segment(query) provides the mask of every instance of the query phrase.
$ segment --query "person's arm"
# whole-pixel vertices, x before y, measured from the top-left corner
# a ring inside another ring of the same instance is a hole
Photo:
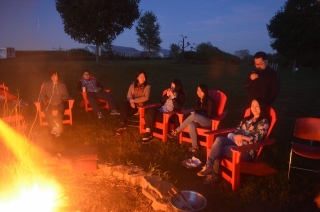
[[[174,107],[174,110],[181,110],[183,107],[184,102],[185,98],[185,96],[184,92],[181,92],[177,97],[172,99]]]
[[[150,94],[151,86],[149,85],[147,85],[144,89],[143,95],[139,97],[133,99],[133,102],[136,103],[142,103],[148,101]]]
[[[132,84],[134,83],[130,84],[127,94],[127,99],[129,102],[132,98],[133,99],[134,84]]]
[[[243,86],[245,89],[249,89],[251,85],[252,81],[250,78],[251,72],[247,77],[243,84]]]

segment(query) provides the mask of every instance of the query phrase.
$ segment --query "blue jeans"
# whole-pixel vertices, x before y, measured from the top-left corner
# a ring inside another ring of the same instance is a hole
[[[192,141],[192,146],[194,147],[198,147],[197,135],[196,128],[199,127],[204,127],[209,129],[211,126],[211,119],[200,114],[194,113],[193,113],[185,119],[181,125],[177,129],[178,132],[182,131],[184,129],[188,126],[189,132],[190,137]]]
[[[222,157],[227,158],[232,158],[232,153],[231,148],[237,145],[230,139],[226,137],[220,136],[215,139],[215,140],[211,148],[209,156],[207,161],[206,164],[213,168],[213,169],[215,173],[219,173],[219,169],[221,160]],[[241,154],[240,159],[242,161],[248,161],[252,160],[252,156],[249,153],[245,152]]]
[[[95,114],[96,112],[96,114],[101,111],[100,110],[97,100],[98,99],[100,99],[108,101],[109,107],[110,105],[110,110],[116,110],[116,107],[114,99],[111,94],[108,93],[104,91],[99,91],[97,92],[87,92],[87,98]]]

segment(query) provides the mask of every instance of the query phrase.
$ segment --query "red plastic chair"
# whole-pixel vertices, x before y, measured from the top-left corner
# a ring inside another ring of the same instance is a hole
[[[87,92],[82,92],[83,99],[83,103],[81,105],[85,104],[84,105],[86,113],[87,112],[93,110],[87,98]],[[109,106],[108,101],[100,99],[97,99],[98,103],[100,107],[100,109],[109,109]],[[110,90],[105,90],[105,92],[110,93]]]
[[[294,136],[301,139],[308,140],[311,142],[307,145],[305,144],[292,142],[289,161],[288,178],[289,180],[290,174],[290,170],[293,169],[297,169],[314,172],[320,172],[318,171],[292,166],[291,164],[293,153],[294,153],[302,157],[305,157],[311,159],[320,159],[320,147],[312,145],[314,140],[314,142],[319,142],[320,140],[320,119],[318,118],[311,118],[307,117],[305,118],[300,118],[296,120],[294,132]]]
[[[168,122],[171,115],[176,114],[175,110],[171,112],[167,112],[163,113],[163,121],[161,122],[155,122],[154,127],[153,136],[159,138],[164,142],[168,141],[167,140],[168,130],[172,130],[174,129],[174,125]],[[146,132],[145,129],[145,118],[144,120],[145,113],[145,109],[150,107],[161,106],[160,102],[155,104],[152,104],[140,106],[138,107],[139,111],[139,130],[140,134]],[[167,89],[165,89],[162,94],[163,95],[161,96],[166,95]],[[161,132],[157,132],[158,129]]]
[[[208,91],[208,95],[214,102],[214,108],[216,108],[217,112],[217,116],[211,119],[211,123],[212,125],[211,130],[216,130],[221,120],[224,119],[227,113],[223,111],[226,103],[227,98],[225,94],[222,92],[218,90],[210,90]],[[204,132],[206,132],[210,130],[208,128],[196,127],[198,136],[201,136],[205,137],[205,139],[201,141],[201,137],[199,137],[198,142],[200,146],[205,146],[208,150],[208,145],[211,144],[212,146],[212,142],[209,141],[209,135]],[[189,131],[188,127],[184,128],[179,135],[179,143],[182,144],[182,142],[187,142],[192,143],[192,142],[189,136]],[[192,109],[188,110],[185,110],[181,113],[177,113],[179,118],[180,124],[181,122],[182,124],[184,115],[194,110]]]
[[[264,140],[253,144],[246,145],[240,146],[236,146],[231,149],[233,154],[233,158],[223,158],[221,161],[222,170],[221,174],[224,179],[231,183],[232,191],[238,189],[240,185],[240,173],[243,173],[260,176],[265,176],[271,174],[277,173],[277,171],[265,164],[258,162],[258,159],[264,146],[268,145],[273,144],[275,140],[268,138],[270,133],[273,128],[276,121],[276,115],[275,111],[271,108],[267,108],[268,112],[269,119],[270,125],[268,131]],[[236,128],[229,128],[223,129],[208,132],[211,143],[210,148],[207,149],[207,157],[209,156],[210,150],[213,143],[216,137],[222,135],[226,136],[227,134],[236,130]],[[258,150],[257,154],[253,161],[247,162],[241,161],[240,158],[241,153],[249,151],[250,150]],[[244,118],[250,114],[250,107],[245,111]]]

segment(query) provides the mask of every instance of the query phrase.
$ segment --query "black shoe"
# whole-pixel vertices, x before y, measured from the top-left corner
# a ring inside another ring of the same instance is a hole
[[[168,133],[167,137],[168,135],[168,138],[174,138],[178,136],[179,132],[177,130],[173,130],[169,133]]]
[[[119,127],[116,131],[118,132],[126,130],[126,125],[125,124],[121,122]]]
[[[142,139],[143,141],[142,142],[143,144],[147,144],[151,141],[153,137],[151,133],[149,132],[145,132],[147,133],[144,133],[142,137],[144,137]]]

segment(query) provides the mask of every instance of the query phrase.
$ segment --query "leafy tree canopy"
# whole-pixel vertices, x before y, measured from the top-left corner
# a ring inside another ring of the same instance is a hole
[[[115,40],[118,35],[124,31],[124,28],[131,28],[134,21],[140,17],[139,4],[141,0],[55,0],[57,12],[59,12],[63,22],[64,30],[71,38],[80,43],[93,44],[98,47],[106,43],[110,44]]]
[[[288,0],[285,4],[275,15],[270,21],[267,27],[269,34],[270,38],[272,38],[271,47],[280,53],[288,56],[293,59],[297,59],[311,52],[320,52],[320,13],[319,7],[320,1],[310,0]]]
[[[240,58],[241,59],[245,58],[245,57],[250,55],[250,51],[246,49],[244,50],[238,50],[234,52],[234,55]]]
[[[161,49],[160,45],[162,41],[160,37],[160,25],[157,21],[157,17],[155,15],[152,11],[146,11],[143,16],[139,18],[136,28],[136,34],[138,37],[137,42],[138,40],[139,45],[140,45],[151,54],[151,52],[157,52]]]

